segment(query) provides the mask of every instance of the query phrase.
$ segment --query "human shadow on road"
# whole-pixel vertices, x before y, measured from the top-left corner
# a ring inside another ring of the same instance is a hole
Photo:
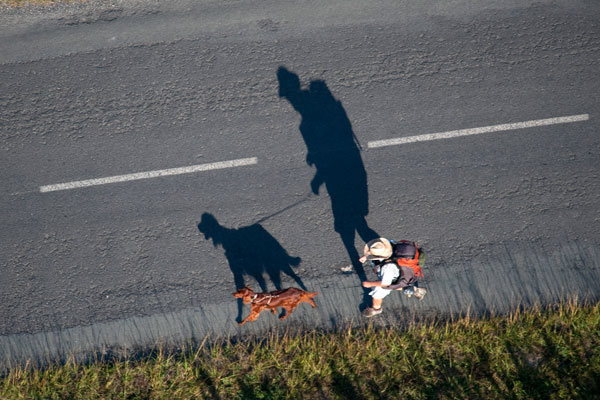
[[[290,256],[276,239],[258,223],[240,228],[227,228],[221,225],[211,213],[204,213],[198,226],[199,231],[204,234],[206,240],[212,240],[214,247],[222,246],[234,277],[236,289],[240,289],[246,285],[245,275],[255,279],[263,292],[268,291],[265,272],[277,290],[281,290],[281,273],[285,274],[291,277],[302,289],[307,290],[301,279],[297,276],[291,267],[300,265],[301,258]],[[238,299],[238,322],[242,319],[242,302]]]
[[[336,100],[323,80],[313,80],[306,89],[301,88],[299,76],[282,66],[277,71],[279,86],[279,96],[287,99],[302,118],[299,128],[307,148],[306,163],[316,168],[316,172],[310,184],[313,193],[318,194],[321,186],[325,185],[330,198],[334,222],[334,229],[340,236],[355,270],[362,281],[367,280],[364,269],[358,261],[359,255],[355,247],[355,232],[366,242],[380,236],[369,227],[365,218],[368,213],[368,193],[367,176],[360,153],[360,146],[355,136],[350,122],[341,102]]]

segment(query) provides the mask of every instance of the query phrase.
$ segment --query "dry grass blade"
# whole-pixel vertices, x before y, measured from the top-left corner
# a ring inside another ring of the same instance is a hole
[[[370,323],[360,328],[347,327],[335,332],[272,332],[265,337],[238,341],[205,339],[200,345],[173,355],[160,348],[152,355],[139,360],[109,363],[98,360],[88,365],[79,365],[72,361],[44,370],[16,367],[0,381],[0,399],[58,398],[118,399],[261,398],[269,399],[340,398],[504,398],[600,398],[600,305],[580,304],[573,301],[546,308],[516,309],[508,315],[476,318],[471,314],[449,321],[414,322],[404,327],[383,327]]]

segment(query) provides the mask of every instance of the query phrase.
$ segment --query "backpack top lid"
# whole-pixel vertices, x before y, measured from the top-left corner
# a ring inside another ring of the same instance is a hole
[[[394,257],[398,258],[402,258],[411,259],[415,258],[417,254],[417,247],[415,243],[410,241],[401,241],[394,245],[393,252]]]
[[[423,277],[421,266],[419,265],[419,261],[420,251],[418,248],[417,244],[411,241],[405,241],[401,241],[394,244],[394,250],[393,257],[398,266],[405,267],[409,267],[414,270],[415,276],[419,277]]]

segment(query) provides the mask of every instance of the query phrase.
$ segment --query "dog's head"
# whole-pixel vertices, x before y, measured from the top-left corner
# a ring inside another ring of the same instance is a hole
[[[245,304],[249,303],[253,300],[251,299],[254,294],[253,290],[250,287],[246,286],[233,293],[233,296],[236,298],[242,299]]]

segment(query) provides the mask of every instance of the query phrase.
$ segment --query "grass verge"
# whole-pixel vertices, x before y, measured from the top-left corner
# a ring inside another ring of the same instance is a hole
[[[181,399],[204,398],[237,399],[341,398],[364,399],[466,399],[547,399],[600,398],[600,305],[581,305],[571,302],[551,307],[514,312],[507,316],[476,319],[466,317],[453,321],[432,321],[413,324],[405,328],[367,326],[328,333],[314,331],[297,335],[287,334],[236,342],[223,340],[175,355],[159,351],[155,356],[133,361],[79,365],[71,362],[44,370],[16,369],[0,380],[0,399]]]

